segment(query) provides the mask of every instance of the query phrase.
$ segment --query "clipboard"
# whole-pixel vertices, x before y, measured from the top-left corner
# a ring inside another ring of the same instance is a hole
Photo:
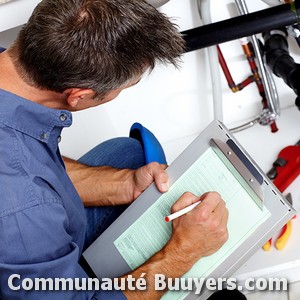
[[[206,258],[200,259],[187,276],[207,278],[228,278],[240,267],[274,234],[288,221],[295,215],[295,211],[290,204],[282,195],[223,124],[215,120],[190,144],[166,170],[169,176],[170,184],[170,190],[162,195],[153,184],[141,194],[107,230],[83,253],[84,258],[98,278],[114,278],[127,273],[134,269],[151,255],[151,253],[145,254],[147,247],[152,248],[152,244],[157,244],[152,250],[153,254],[161,248],[166,242],[157,237],[148,246],[142,247],[145,242],[141,236],[149,234],[149,223],[143,230],[143,222],[149,214],[156,220],[153,226],[159,226],[154,230],[169,231],[171,227],[165,228],[161,220],[167,215],[173,201],[168,194],[174,194],[174,202],[179,197],[181,188],[187,191],[194,189],[211,187],[218,192],[221,181],[225,182],[222,187],[227,199],[231,199],[227,204],[229,212],[229,241],[216,253]],[[162,299],[206,299],[211,292],[204,289],[199,296],[192,291],[168,296],[169,291]],[[141,249],[125,249],[132,239],[133,244],[140,244]],[[192,188],[193,183],[199,177],[202,183],[196,182]],[[246,225],[243,220],[250,215]],[[214,175],[214,168],[220,168]],[[161,211],[161,217],[156,213]],[[230,188],[235,185],[236,190]]]

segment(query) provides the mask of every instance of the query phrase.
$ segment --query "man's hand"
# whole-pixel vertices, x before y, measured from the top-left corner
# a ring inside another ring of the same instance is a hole
[[[96,206],[117,205],[128,204],[135,200],[150,184],[154,182],[160,192],[166,192],[168,189],[168,176],[165,171],[166,165],[162,165],[153,162],[136,170],[124,169],[118,169],[110,167],[91,167],[80,163],[71,159],[64,157],[64,162],[65,162],[68,174],[81,198],[85,206]]]
[[[134,200],[148,187],[154,182],[158,190],[163,193],[167,191],[169,187],[168,180],[168,176],[165,171],[166,165],[159,164],[155,162],[153,162],[140,168],[134,171],[132,175],[132,199]]]
[[[201,257],[209,255],[217,251],[228,239],[227,225],[228,217],[228,211],[224,202],[219,194],[215,192],[208,192],[200,197],[200,198],[190,193],[186,193],[172,206],[172,213],[182,209],[200,200],[201,200],[201,203],[188,213],[173,220],[173,232],[170,242],[175,244],[177,248],[177,251],[182,251],[182,256],[197,260]]]
[[[130,273],[135,278],[139,278],[144,272],[147,279],[147,291],[124,291],[125,296],[131,300],[150,299],[154,300],[159,299],[165,291],[155,291],[155,274],[163,274],[168,278],[179,278],[187,272],[198,260],[215,252],[227,241],[228,237],[227,227],[228,215],[228,211],[223,200],[219,194],[215,192],[209,192],[199,197],[187,192],[181,196],[177,202],[172,206],[172,213],[173,213],[200,200],[203,201],[191,211],[173,220],[173,229],[171,238],[164,248],[149,259],[146,263]]]

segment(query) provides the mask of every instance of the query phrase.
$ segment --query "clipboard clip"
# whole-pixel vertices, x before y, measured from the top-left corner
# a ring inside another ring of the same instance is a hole
[[[259,171],[255,168],[253,164],[231,138],[225,142],[219,139],[215,138],[211,138],[211,144],[214,150],[219,157],[223,162],[234,174],[240,182],[252,197],[255,202],[262,211],[263,209],[263,201],[264,197],[262,187],[263,182],[263,178]]]

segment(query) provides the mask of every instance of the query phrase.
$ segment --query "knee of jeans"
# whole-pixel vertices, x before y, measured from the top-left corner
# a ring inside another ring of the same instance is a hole
[[[117,138],[111,139],[100,144],[95,147],[79,159],[79,162],[92,166],[109,166],[117,168],[123,168],[136,169],[144,165],[145,165],[144,153],[143,148],[139,141],[135,139],[127,137],[121,137]]]
[[[140,142],[132,138],[115,138],[114,141],[115,146],[111,161],[111,166],[121,168],[136,169],[144,165],[145,165],[145,161],[143,148]]]

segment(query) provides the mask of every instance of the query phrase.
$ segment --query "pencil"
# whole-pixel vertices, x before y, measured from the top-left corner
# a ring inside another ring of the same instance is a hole
[[[193,204],[186,207],[170,215],[165,217],[165,221],[168,222],[169,222],[175,219],[176,218],[181,216],[189,212],[198,205],[201,201],[202,200],[198,201],[194,203]]]

